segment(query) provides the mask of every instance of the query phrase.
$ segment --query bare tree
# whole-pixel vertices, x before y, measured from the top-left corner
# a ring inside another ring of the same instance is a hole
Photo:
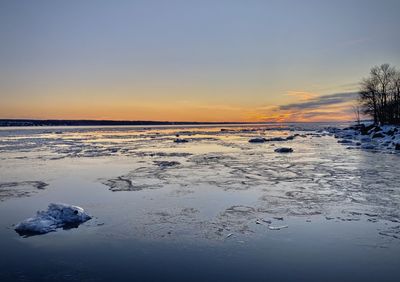
[[[353,113],[354,113],[357,124],[360,125],[361,121],[361,109],[359,104],[355,104],[351,107],[353,108]]]
[[[361,88],[359,93],[360,97],[360,102],[361,106],[363,109],[364,114],[372,116],[375,124],[379,123],[378,122],[378,98],[377,81],[371,77],[369,78],[365,78],[361,83]]]
[[[394,117],[395,123],[400,124],[400,71],[395,71],[395,73],[392,80],[391,89],[393,100],[393,107]]]
[[[364,113],[373,117],[375,123],[400,123],[400,73],[393,67],[388,64],[381,64],[383,65],[371,67],[370,75],[362,80],[359,93],[360,95],[360,105],[362,108]]]

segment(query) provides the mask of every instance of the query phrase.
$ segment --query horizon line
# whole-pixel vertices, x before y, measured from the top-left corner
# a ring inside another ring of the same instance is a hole
[[[253,121],[255,122],[245,121],[171,121],[149,120],[129,120],[95,119],[46,119],[6,118],[0,118],[0,127],[25,126],[91,126],[112,125],[116,126],[131,125],[192,125],[208,124],[210,125],[227,124],[273,124],[296,123],[314,123],[347,122],[354,122],[353,120],[335,121]]]

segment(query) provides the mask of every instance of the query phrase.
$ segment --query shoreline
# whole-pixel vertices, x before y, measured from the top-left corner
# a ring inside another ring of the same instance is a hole
[[[283,124],[312,124],[347,123],[351,123],[352,121],[316,121],[303,122],[295,121],[273,122],[268,121],[264,122],[215,122],[175,121],[144,121],[139,120],[135,121],[123,120],[87,120],[83,119],[75,120],[49,119],[0,119],[0,128],[15,127],[42,127],[47,126],[52,127],[63,126],[61,127],[78,126],[167,126],[204,125],[260,125]]]
[[[182,122],[160,121],[140,121],[118,120],[87,120],[83,119],[75,120],[49,119],[0,119],[0,127],[25,127],[32,126],[30,127],[49,126],[135,126],[158,125],[194,125],[207,124],[211,125],[222,124],[251,124],[251,122],[189,122]]]
[[[362,123],[359,125],[354,125],[343,129],[333,128],[328,128],[327,131],[332,134],[334,134],[334,137],[338,139],[338,143],[349,146],[346,149],[354,149],[377,150],[384,150],[394,152],[400,152],[400,125],[384,125],[380,126],[372,123]]]

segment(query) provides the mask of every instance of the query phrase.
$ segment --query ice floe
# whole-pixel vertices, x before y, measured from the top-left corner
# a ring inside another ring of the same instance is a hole
[[[177,166],[180,165],[180,162],[176,161],[155,161],[153,162],[161,168],[164,168]]]
[[[176,143],[186,143],[190,142],[186,139],[178,138],[173,141]]]
[[[268,229],[273,230],[279,230],[283,229],[288,228],[288,225],[284,225],[280,226],[268,226]]]
[[[257,138],[253,138],[248,141],[250,143],[262,143],[266,142],[266,139],[261,137],[255,137]]]
[[[0,157],[5,163],[9,161],[16,167],[20,163],[30,164],[36,162],[36,156],[46,160],[46,165],[60,166],[71,161],[67,158],[94,158],[103,157],[107,165],[121,162],[122,169],[109,170],[111,174],[94,176],[111,191],[133,191],[124,194],[134,200],[140,199],[150,214],[144,215],[142,224],[133,224],[135,231],[141,232],[146,236],[167,236],[167,231],[182,236],[190,234],[223,239],[226,234],[233,233],[237,237],[248,235],[268,226],[277,227],[287,221],[292,227],[290,219],[302,217],[301,222],[314,216],[335,224],[355,224],[359,221],[380,224],[400,221],[400,197],[398,186],[400,175],[396,167],[399,155],[375,154],[380,151],[395,152],[399,133],[393,126],[368,127],[368,129],[346,128],[318,128],[314,126],[310,129],[286,125],[280,128],[255,127],[251,128],[233,128],[228,130],[212,129],[165,130],[161,129],[144,131],[118,129],[99,131],[64,132],[60,137],[51,133],[47,136],[24,136],[19,139],[8,137],[0,138]],[[279,145],[293,147],[296,153],[289,156],[273,153]],[[159,213],[152,213],[156,209],[148,199],[160,199],[166,210]],[[270,143],[259,146],[248,142],[252,138],[261,138]],[[200,211],[193,212],[176,207],[176,203],[184,203]],[[174,144],[173,139],[190,137],[188,144]],[[13,176],[6,164],[3,174],[18,179],[23,173]],[[18,190],[20,186],[9,184],[0,187],[9,190]],[[72,160],[86,169],[89,160]],[[43,190],[37,186],[24,184],[33,191]],[[140,214],[136,205],[132,205],[131,212]],[[207,216],[203,209],[215,209]],[[211,208],[206,202],[203,207],[201,201],[215,203]],[[241,196],[240,192],[251,196],[251,200]],[[159,194],[148,189],[162,189]],[[351,212],[356,206],[359,216]],[[381,132],[385,137],[372,137]],[[274,217],[285,217],[284,222]],[[44,225],[50,226],[44,217]],[[137,222],[142,219],[132,216]],[[346,147],[354,150],[346,152]],[[366,214],[377,214],[372,217]]]
[[[287,138],[279,137],[272,137],[274,138],[270,138],[266,139],[266,141],[271,142],[280,142],[289,140]]]
[[[15,231],[23,236],[28,236],[32,235],[43,234],[54,231],[58,228],[62,228],[66,229],[76,227],[92,218],[83,208],[76,206],[60,203],[50,203],[46,211],[38,211],[35,217],[29,218],[19,223],[15,227]]]
[[[22,181],[18,182],[0,182],[0,201],[3,201],[12,198],[28,197],[41,190],[44,190],[47,185],[48,187],[48,184],[42,181]]]
[[[292,153],[293,151],[293,149],[288,147],[280,147],[282,148],[278,148],[274,150],[275,152],[280,153]]]

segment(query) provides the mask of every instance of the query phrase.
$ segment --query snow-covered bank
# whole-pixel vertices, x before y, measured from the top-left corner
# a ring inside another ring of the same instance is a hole
[[[338,143],[348,146],[348,149],[354,149],[379,150],[383,150],[391,152],[400,152],[400,126],[390,125],[378,126],[371,124],[362,124],[349,127],[343,129],[333,128],[328,128],[326,129],[329,133],[334,134],[335,138],[339,138]]]

